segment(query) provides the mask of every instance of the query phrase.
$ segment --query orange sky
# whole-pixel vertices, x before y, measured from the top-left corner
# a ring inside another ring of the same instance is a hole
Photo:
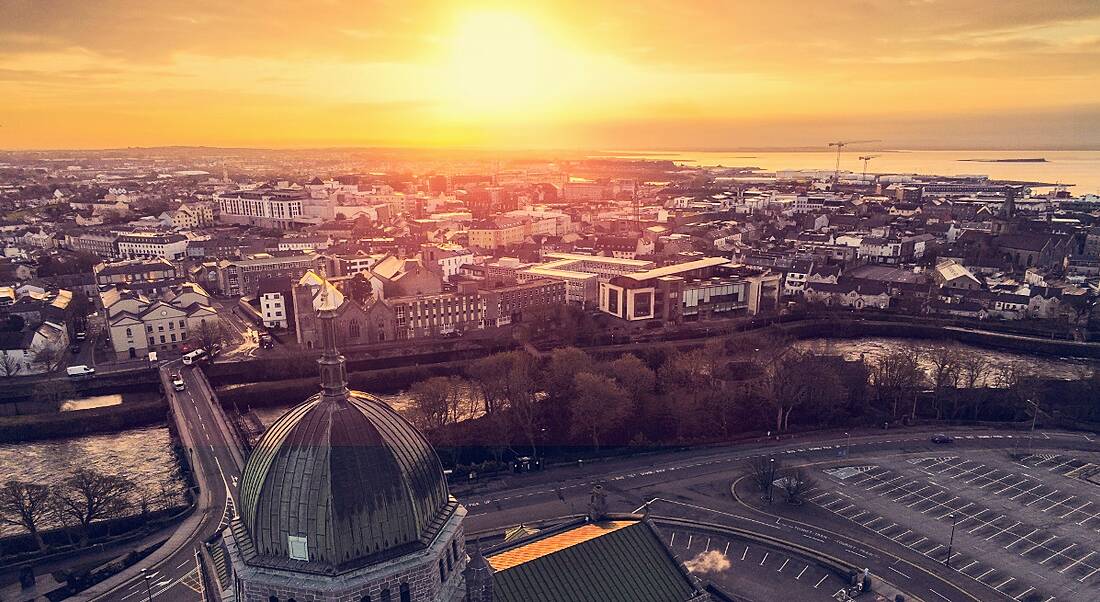
[[[1100,3],[1095,0],[778,0],[488,2],[201,0],[175,1],[0,0],[0,148],[87,148],[164,145],[270,146],[462,146],[540,148],[684,148],[818,146],[833,138],[877,138],[894,147],[1100,147]]]

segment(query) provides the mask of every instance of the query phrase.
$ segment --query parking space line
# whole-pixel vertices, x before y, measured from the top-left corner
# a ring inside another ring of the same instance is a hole
[[[1032,535],[1038,531],[1038,528],[1034,528],[1034,529],[1025,535],[1021,536],[1017,539],[1003,548],[1006,550],[1020,542],[1026,540]],[[1037,544],[1036,547],[1037,547],[1042,544]],[[1029,548],[1028,552],[1032,551]],[[1023,552],[1026,554],[1027,552]]]
[[[1021,523],[1018,521],[1011,526],[1000,530],[996,532],[992,535],[986,538],[986,542],[1001,534],[1011,530],[1020,525]]]
[[[1035,587],[1030,587],[1019,594],[1018,594],[1012,599],[1019,600],[1020,600],[1025,596],[1033,591],[1034,591]]]
[[[1026,507],[1029,507],[1037,502],[1045,500],[1051,496],[1059,492],[1060,491],[1056,489],[1043,496],[1025,504]]]
[[[1076,545],[1075,543],[1071,543],[1061,550],[1053,553],[1044,560],[1039,563],[1044,564],[1055,557],[1063,554],[1063,553]]]
[[[1010,500],[1014,500],[1024,495],[1032,492],[1044,486],[1044,483],[1040,483],[1035,486],[1027,491],[1023,491],[1009,498]]]
[[[990,568],[984,573],[974,578],[977,580],[979,580],[983,578],[996,571],[996,569],[994,568]]]
[[[820,587],[820,586],[828,577],[827,573],[826,575],[821,578],[814,587],[815,589]]]
[[[795,580],[799,580],[801,576],[805,573],[808,568],[807,564],[799,573],[795,578]]]
[[[978,564],[979,561],[975,559],[966,565],[958,569],[961,573],[967,569],[976,564]]]
[[[1086,555],[1076,560],[1069,565],[1059,570],[1059,573],[1064,573],[1071,568],[1081,563],[1095,554],[1095,551],[1089,551]]]
[[[995,590],[1000,591],[1000,589],[1011,582],[1015,580],[1015,578],[1014,577],[1010,577],[1005,581],[1003,582],[999,585],[994,588]]]
[[[1058,506],[1063,505],[1068,502],[1077,498],[1073,495],[1070,496],[1063,500],[1047,507],[1040,509],[1044,513]]]
[[[1080,511],[1092,503],[1091,501],[1086,501],[1079,507],[1073,509],[1064,514],[1060,515],[1059,518],[1066,518],[1075,513]]]
[[[746,558],[749,548],[747,545],[746,547],[741,558],[741,559],[743,562]]]
[[[787,558],[779,568],[776,572],[782,572],[782,571],[789,562],[791,558]]]
[[[768,557],[770,553],[771,552],[766,552],[759,564],[761,566],[763,566]]]
[[[1083,583],[1084,582],[1089,578],[1099,571],[1100,571],[1100,567],[1096,567],[1098,568],[1095,568],[1090,572],[1086,575],[1080,578],[1078,581]]]

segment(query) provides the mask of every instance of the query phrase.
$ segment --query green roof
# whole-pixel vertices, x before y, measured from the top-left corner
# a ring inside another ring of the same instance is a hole
[[[493,575],[494,602],[683,602],[697,595],[696,586],[648,523],[639,520],[627,525],[617,522],[605,524],[601,523],[583,525],[570,530],[579,531],[601,526],[606,527],[604,533],[594,536],[590,533],[574,538],[568,537],[568,533],[549,534],[489,556],[490,565],[503,565]],[[523,547],[537,548],[529,559],[514,564],[503,557],[514,559],[523,555]],[[548,550],[545,546],[552,537],[563,543]]]

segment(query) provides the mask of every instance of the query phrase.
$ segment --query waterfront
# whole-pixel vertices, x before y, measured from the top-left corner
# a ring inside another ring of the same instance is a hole
[[[13,479],[53,486],[57,486],[77,468],[88,468],[106,474],[125,476],[135,482],[139,490],[158,501],[165,486],[176,493],[180,490],[181,483],[176,460],[171,450],[170,436],[166,425],[131,430],[116,433],[14,444],[0,444],[0,482]],[[9,527],[0,527],[0,534],[11,533],[19,530]]]
[[[1100,194],[1100,151],[1002,150],[891,150],[879,151],[853,147],[841,154],[841,169],[857,173],[863,172],[863,163],[857,159],[862,155],[874,155],[868,166],[868,173],[953,175],[982,174],[996,179],[1074,184],[1069,190],[1075,194]],[[765,171],[799,169],[833,170],[837,154],[825,148],[819,151],[785,152],[763,151],[608,151],[609,156],[677,161],[692,166],[757,167]],[[994,162],[973,160],[997,160],[1044,157],[1046,162]],[[875,145],[863,145],[871,149]]]

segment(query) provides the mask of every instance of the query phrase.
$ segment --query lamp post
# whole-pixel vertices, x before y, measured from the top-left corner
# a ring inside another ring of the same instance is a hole
[[[773,497],[772,493],[774,478],[775,469],[774,458],[769,458],[768,485],[768,493],[767,498],[770,505],[773,501]]]
[[[957,521],[957,515],[951,513],[950,517],[952,520],[952,526],[948,549],[947,552],[947,556],[945,560],[945,565],[950,569],[950,560],[952,555],[953,543]]]
[[[844,434],[846,438],[845,458],[849,457],[850,453],[850,434],[849,432],[845,432]]]
[[[151,577],[148,573],[146,568],[141,568],[141,574],[145,584],[146,588],[148,602],[152,602],[151,587]]]
[[[1038,404],[1030,399],[1026,399],[1027,403],[1032,406],[1033,412],[1033,418],[1029,434],[1028,454],[1033,454],[1033,441],[1035,428],[1036,426],[1038,409]]]

